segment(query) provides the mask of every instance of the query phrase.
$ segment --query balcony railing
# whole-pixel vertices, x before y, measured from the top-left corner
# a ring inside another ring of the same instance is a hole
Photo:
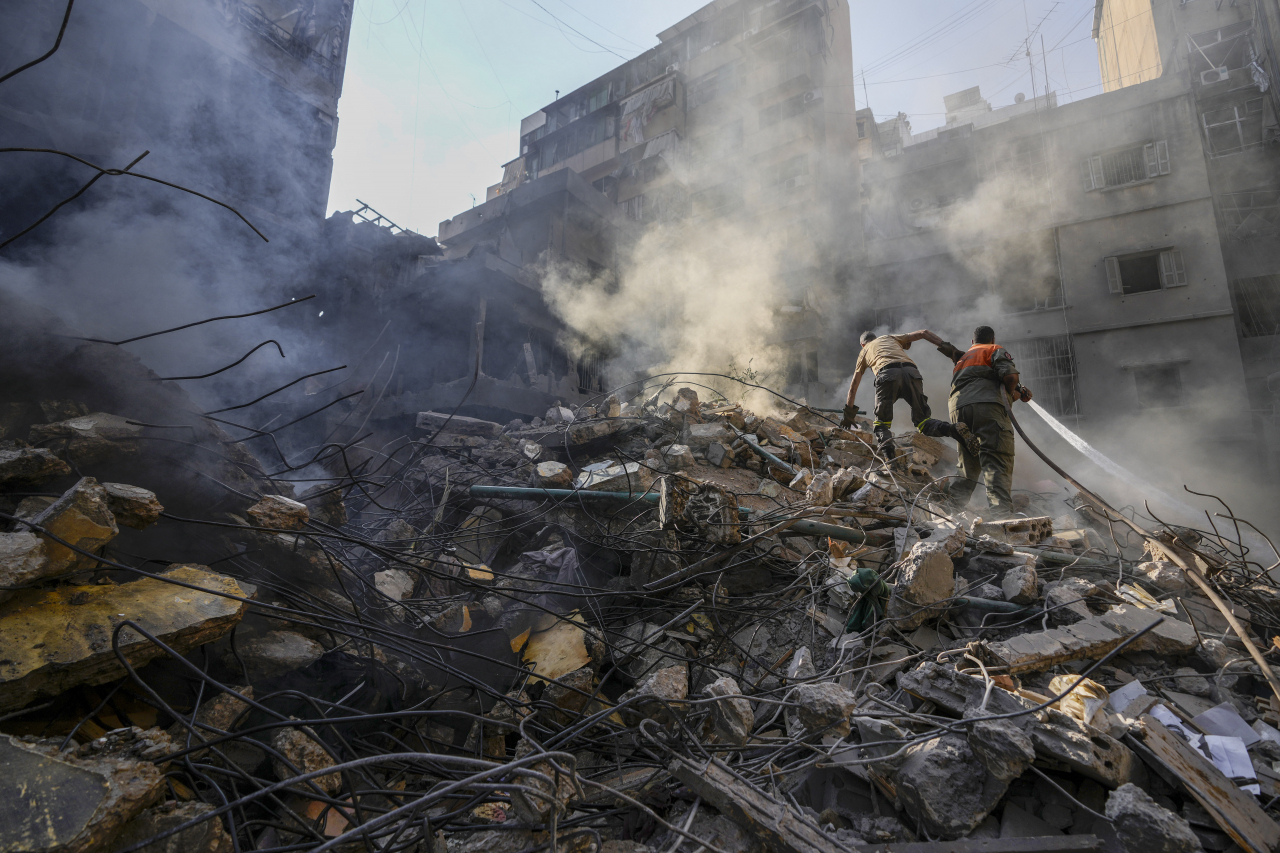
[[[241,3],[236,12],[238,22],[264,39],[295,58],[309,65],[330,83],[337,84],[341,70],[337,63],[319,53],[311,47],[297,38],[290,32],[265,16],[257,9]]]

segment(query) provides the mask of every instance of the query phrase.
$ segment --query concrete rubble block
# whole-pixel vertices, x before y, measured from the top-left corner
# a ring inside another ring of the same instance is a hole
[[[989,536],[998,541],[1017,546],[1032,546],[1054,533],[1052,519],[1048,517],[1036,517],[1034,518],[1015,518],[998,521],[984,521],[974,525],[973,536]]]
[[[895,444],[900,448],[910,448],[913,457],[912,461],[930,467],[940,464],[948,466],[955,466],[958,460],[958,452],[953,444],[918,432],[914,432],[906,435],[896,437]]]
[[[982,644],[998,665],[1007,666],[1011,674],[1030,671],[1041,671],[1061,662],[1086,659],[1096,660],[1119,645],[1133,630],[1122,635],[1096,617],[1049,630],[1018,635],[1001,642]]]
[[[127,848],[206,815],[215,810],[215,806],[202,802],[175,802],[171,801],[146,810],[127,824],[119,835],[116,843],[118,850]],[[137,853],[233,853],[234,845],[220,818],[212,817],[139,849]]]
[[[221,693],[209,700],[202,703],[197,710],[193,722],[197,732],[192,733],[189,727],[181,722],[174,723],[167,731],[171,740],[181,747],[187,745],[189,737],[191,746],[197,744],[203,739],[207,740],[219,737],[218,732],[229,732],[239,717],[251,707],[240,695],[252,700],[254,693],[253,688],[249,686],[232,686],[233,692]],[[201,760],[207,751],[201,750],[190,754],[193,760]],[[224,749],[231,744],[222,744],[219,748]]]
[[[140,425],[130,423],[124,418],[106,413],[99,412],[54,423],[33,425],[28,439],[31,444],[47,447],[60,456],[66,457],[78,465],[100,462],[115,457],[137,453],[137,441],[141,436],[143,429]]]
[[[1076,623],[1091,618],[1092,614],[1087,605],[1083,596],[1076,585],[1064,581],[1046,584],[1045,606],[1048,611],[1050,623],[1056,626]]]
[[[291,769],[279,756],[272,756],[272,767],[278,780],[286,781],[298,775],[320,771],[333,766],[336,762],[318,741],[313,732],[306,728],[285,727],[278,730],[272,739],[272,747],[297,769]],[[333,772],[314,777],[306,782],[299,782],[295,785],[301,792],[309,789],[308,781],[330,795],[336,795],[342,788],[341,773]]]
[[[791,697],[797,705],[800,722],[809,733],[819,732],[845,738],[850,732],[850,718],[857,706],[856,697],[851,691],[835,683],[821,682],[799,685]]]
[[[0,804],[0,849],[14,853],[106,853],[122,846],[115,843],[129,822],[166,796],[165,774],[153,761],[176,748],[158,728],[145,732],[137,728],[116,730],[92,743],[59,752],[60,739],[40,740],[0,735]]]
[[[632,700],[626,715],[634,718],[636,714],[663,722],[671,722],[674,716],[682,716],[688,708],[683,704],[688,694],[688,669],[684,663],[657,670],[619,698],[619,705]]]
[[[1020,604],[1029,604],[1037,600],[1039,596],[1038,589],[1039,585],[1037,573],[1033,565],[1023,565],[1011,569],[1007,571],[1001,581],[1001,587],[1004,593],[1005,600]]]
[[[1023,774],[1036,756],[1033,744],[1029,736],[1010,720],[984,720],[972,724],[968,733],[968,743],[974,754],[990,774],[1001,781],[1009,782]]]
[[[320,659],[324,652],[323,647],[315,641],[300,634],[287,631],[272,631],[259,636],[237,640],[236,650],[248,671],[248,676],[251,681],[275,677],[307,666]],[[228,651],[227,664],[238,671],[240,664]]]
[[[224,595],[244,597],[244,592],[235,581],[197,566],[177,566],[156,579],[147,578],[120,585],[65,586],[46,590],[23,590],[0,606],[0,648],[5,649],[5,660],[0,661],[0,712],[21,708],[37,698],[57,694],[78,684],[96,685],[122,677],[125,673],[111,646],[114,627],[127,618],[180,653],[220,638],[241,619],[247,604]],[[126,627],[120,634],[120,651],[136,669],[165,652]],[[173,585],[165,580],[185,582],[212,592],[203,592]]]
[[[662,463],[666,468],[673,471],[691,468],[697,464],[690,447],[684,444],[671,444],[660,450]]]
[[[766,440],[776,448],[789,448],[794,445],[800,445],[806,443],[804,438],[800,433],[788,426],[776,417],[769,416],[758,424],[756,432],[759,437]]]
[[[564,675],[549,683],[544,694],[544,699],[564,713],[555,714],[562,724],[567,725],[571,719],[584,711],[596,691],[595,671],[590,665]]]
[[[1009,783],[989,773],[962,735],[950,734],[915,746],[908,751],[906,759],[898,769],[895,778],[897,794],[905,812],[920,824],[931,838],[950,839],[959,838],[973,829],[993,810],[1007,791]]]
[[[544,419],[546,423],[555,424],[570,424],[575,420],[573,412],[567,408],[562,406],[552,406],[545,414]]]
[[[45,541],[30,531],[20,529],[10,533],[0,533],[0,587],[18,587],[27,585],[39,580],[50,573],[48,551]],[[0,603],[16,595],[15,590],[0,589]]]
[[[1169,592],[1180,592],[1191,588],[1192,583],[1178,565],[1170,561],[1151,561],[1141,563],[1136,566],[1137,571],[1150,583],[1162,591]]]
[[[711,465],[715,467],[728,468],[732,466],[736,458],[734,451],[724,443],[718,442],[713,442],[707,446],[705,453],[706,460]]]
[[[0,450],[0,485],[5,487],[37,484],[53,478],[71,474],[71,467],[47,448],[24,447],[14,449]]]
[[[310,520],[310,512],[306,505],[298,501],[279,495],[266,495],[246,511],[251,524],[257,527],[278,530],[302,530]]]
[[[432,432],[440,431],[449,433],[487,438],[496,438],[501,434],[503,427],[496,423],[484,420],[437,412],[429,411],[417,413],[416,427],[421,430]]]
[[[685,432],[685,442],[693,450],[706,450],[712,443],[720,443],[726,446],[731,445],[737,438],[736,434],[729,425],[719,422],[699,423],[690,424]]]
[[[1182,656],[1193,652],[1200,642],[1193,627],[1167,614],[1160,614],[1132,605],[1116,605],[1096,618],[1104,625],[1126,636],[1136,633],[1163,615],[1165,620],[1127,648],[1137,651],[1144,651],[1160,655]]]
[[[627,462],[619,464],[614,464],[600,470],[584,471],[574,480],[573,488],[594,491],[610,491],[640,493],[646,492],[656,476],[652,470],[637,462]]]
[[[622,404],[616,394],[610,394],[602,403],[600,409],[603,416],[609,418],[616,418],[621,416]]]
[[[522,456],[532,462],[536,463],[542,458],[545,448],[540,444],[536,442],[521,439],[517,441],[517,446]]]
[[[541,776],[516,775],[521,787],[511,791],[512,803],[519,818],[527,823],[542,824],[549,820],[554,812],[564,812],[566,804],[576,793],[573,781],[567,773],[558,772],[549,761],[539,761],[528,765],[529,769]],[[523,738],[516,749],[515,760],[523,759],[538,750]],[[539,793],[534,793],[524,788],[531,788]]]
[[[395,568],[390,568],[374,573],[373,578],[374,584],[378,591],[395,601],[403,601],[412,597],[417,579],[415,575],[405,569]]]
[[[816,473],[806,488],[806,500],[810,501],[814,506],[828,506],[834,501],[833,490],[833,483],[831,475],[826,471]]]
[[[304,491],[299,497],[307,506],[313,520],[336,527],[345,524],[348,519],[341,488],[335,488],[334,484],[320,483]]]
[[[852,467],[842,467],[832,477],[832,488],[833,500],[841,500],[845,495],[855,491],[866,483],[860,469]]]
[[[518,853],[539,845],[533,830],[523,829],[515,830],[488,830],[459,832],[445,835],[446,851],[439,851],[433,848],[429,853]]]
[[[942,612],[943,608],[934,606],[952,597],[955,589],[954,566],[944,547],[928,542],[917,542],[906,557],[897,564],[898,578],[886,614],[902,630],[914,629]]]
[[[658,530],[637,534],[636,539],[642,547],[631,555],[630,580],[631,586],[636,589],[642,589],[645,585],[668,576],[681,568],[679,540],[675,532],[671,530]]]
[[[532,483],[535,487],[544,488],[567,489],[573,487],[573,476],[572,471],[566,464],[555,461],[545,461],[537,464],[533,471],[532,478]]]
[[[566,431],[567,441],[571,446],[578,446],[616,435],[632,426],[625,421],[617,420],[596,419],[598,420],[581,421],[571,424]],[[559,436],[552,436],[556,445],[560,445],[562,440]]]
[[[725,489],[710,483],[703,483],[684,505],[682,519],[684,526],[716,544],[727,545],[739,544],[742,537],[737,496]]]
[[[1142,789],[1131,783],[1122,786],[1111,793],[1106,802],[1105,813],[1110,819],[1127,853],[1193,853],[1201,847],[1200,840],[1185,819],[1158,804]]]
[[[33,523],[42,527],[51,535],[39,534],[45,542],[49,558],[48,577],[79,567],[92,567],[96,562],[55,541],[54,536],[85,551],[95,552],[118,535],[117,523],[109,509],[106,490],[93,478],[85,477],[33,519]]]
[[[712,720],[715,733],[724,741],[739,746],[745,744],[754,726],[755,721],[750,702],[742,696],[738,684],[732,677],[724,676],[708,685],[704,691],[705,695],[719,699],[712,706]]]
[[[546,629],[532,632],[523,650],[523,661],[525,665],[531,667],[534,673],[533,680],[552,680],[560,678],[593,663],[587,645],[588,636],[584,628],[585,624],[576,610],[565,617],[558,619]],[[513,648],[518,649],[517,645],[513,642]]]
[[[135,529],[145,529],[158,521],[164,508],[159,502],[155,493],[140,487],[117,483],[102,483],[107,495],[108,507],[118,524]]]
[[[813,471],[807,468],[800,468],[788,483],[788,488],[796,491],[807,490],[814,477]]]
[[[1113,789],[1130,782],[1140,762],[1137,756],[1125,745],[1106,734],[1056,709],[1049,708],[1037,715],[1038,719],[1025,725],[1037,753],[1051,757],[1067,765],[1072,771]]]

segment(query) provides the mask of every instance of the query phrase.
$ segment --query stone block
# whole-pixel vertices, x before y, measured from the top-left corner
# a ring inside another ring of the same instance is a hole
[[[1092,614],[1080,592],[1072,584],[1061,582],[1047,585],[1045,604],[1051,624],[1057,626],[1076,623],[1091,618]]]
[[[627,462],[620,464],[615,464],[600,470],[584,471],[574,480],[573,488],[595,491],[631,492],[637,494],[644,493],[654,480],[654,471],[636,462]]]
[[[63,476],[71,473],[71,468],[47,448],[24,447],[15,449],[0,450],[0,486],[13,486],[34,485],[56,477]]]
[[[167,583],[171,579],[240,598],[245,595],[235,581],[196,566],[178,566],[156,579],[147,578],[120,585],[65,586],[47,590],[25,589],[0,606],[0,647],[5,649],[5,660],[0,661],[0,713],[22,707],[42,696],[55,695],[78,684],[98,685],[125,675],[111,644],[115,627],[127,617],[180,653],[220,638],[240,620],[247,605],[233,599]],[[120,651],[136,669],[165,652],[127,627],[120,634]]]
[[[310,520],[310,511],[304,503],[279,495],[267,495],[248,509],[247,514],[251,523],[257,527],[279,530],[302,530]]]
[[[543,488],[566,489],[573,487],[573,476],[572,471],[566,464],[555,461],[546,461],[537,464],[533,471],[532,484],[536,487]]]
[[[33,522],[43,527],[51,536],[39,534],[45,542],[49,558],[48,575],[52,576],[77,567],[90,567],[96,562],[91,558],[87,558],[54,540],[53,535],[85,551],[95,552],[118,535],[116,522],[108,507],[107,491],[94,479],[87,477],[82,479],[60,498],[36,516]]]
[[[941,613],[943,608],[934,606],[952,597],[955,589],[954,566],[942,545],[919,541],[913,546],[909,555],[897,564],[898,578],[886,615],[893,620],[900,630],[914,629],[928,619]]]
[[[103,483],[102,487],[106,490],[108,507],[118,524],[135,529],[145,529],[158,521],[164,509],[153,492],[144,488],[118,483]]]
[[[1169,561],[1151,561],[1138,564],[1135,569],[1151,584],[1162,591],[1171,592],[1181,592],[1192,587],[1192,583],[1177,564]]]
[[[1131,605],[1117,605],[1096,618],[1103,624],[1126,637],[1135,633],[1163,615],[1164,621],[1135,642],[1129,649],[1163,655],[1181,656],[1193,652],[1199,643],[1195,630],[1188,624],[1166,614],[1156,614],[1151,611]]]
[[[832,476],[823,470],[814,475],[806,488],[806,499],[814,506],[828,506],[834,501]]]
[[[483,420],[444,413],[431,411],[417,413],[416,425],[418,429],[434,433],[438,431],[461,435],[495,438],[501,434],[503,428],[500,424]]]
[[[821,732],[825,735],[844,737],[850,733],[850,718],[857,706],[856,697],[852,692],[836,683],[820,682],[798,685],[791,697],[797,705],[799,721],[809,733]]]
[[[685,442],[694,450],[705,450],[713,443],[720,443],[727,446],[732,444],[737,438],[736,434],[729,425],[721,422],[699,423],[690,424],[685,432]]]
[[[278,780],[286,781],[300,775],[320,771],[333,766],[335,761],[317,740],[313,732],[305,728],[286,727],[278,730],[272,740],[272,746],[285,760],[278,756],[272,756],[272,766]],[[301,794],[309,790],[311,784],[330,795],[338,794],[342,787],[341,773],[334,772],[314,777],[305,782],[299,781],[295,786]]]
[[[712,706],[712,721],[715,732],[723,741],[740,746],[745,744],[754,726],[755,720],[750,702],[742,696],[738,684],[732,677],[724,676],[705,687],[704,694],[718,699]]]
[[[1020,604],[1030,604],[1038,599],[1038,577],[1034,566],[1026,564],[1009,569],[1001,580],[1001,586],[1005,600]]]
[[[567,408],[562,406],[554,406],[547,411],[544,417],[545,423],[556,424],[567,424],[572,423],[575,419],[573,412]]]
[[[1036,757],[1034,747],[1030,738],[1024,731],[1010,720],[983,720],[972,725],[967,736],[970,747],[989,774],[1002,781],[1009,782],[1022,775]]]
[[[141,435],[143,428],[139,425],[130,423],[124,418],[107,413],[99,412],[54,423],[32,425],[29,437],[30,443],[45,447],[79,465],[95,463],[137,452],[137,440]]]
[[[27,585],[39,580],[50,573],[50,564],[45,541],[29,531],[21,529],[10,533],[0,533],[0,587],[17,587]],[[0,588],[0,602],[12,597],[17,591]]]
[[[395,601],[402,601],[411,597],[416,584],[416,577],[408,571],[400,568],[390,568],[377,572],[373,576],[374,584],[378,591]]]
[[[733,451],[723,443],[719,442],[713,442],[706,447],[705,456],[708,463],[715,467],[726,468],[731,467],[735,460],[735,455]]]
[[[251,681],[275,677],[305,667],[318,660],[324,653],[323,647],[313,640],[300,634],[286,631],[273,631],[266,634],[246,639],[238,639],[237,646],[239,660],[228,652],[225,663],[238,671],[241,660],[248,671],[248,676]]]
[[[1142,789],[1131,783],[1122,786],[1111,793],[1106,802],[1105,811],[1127,853],[1193,853],[1201,848],[1199,838],[1185,819],[1158,804]]]
[[[912,747],[897,772],[895,780],[898,796],[906,813],[923,827],[931,838],[946,839],[959,838],[978,826],[997,805],[1008,789],[1008,782],[990,774],[961,735],[949,734]]]
[[[683,470],[694,467],[696,462],[691,449],[688,445],[680,444],[672,444],[661,449],[661,461],[664,467],[672,471]]]

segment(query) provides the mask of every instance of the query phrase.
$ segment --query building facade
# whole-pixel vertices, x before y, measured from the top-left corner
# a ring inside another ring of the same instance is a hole
[[[1280,155],[1267,128],[1270,81],[1249,64],[1270,49],[1257,12],[1266,0],[1250,6],[1158,0],[1146,6],[1151,33],[1124,35],[1134,50],[1115,52],[1116,35],[1100,34],[1098,45],[1108,92],[1060,107],[1050,94],[992,110],[974,90],[947,98],[948,125],[911,136],[908,143],[864,164],[864,220],[868,261],[851,297],[865,325],[897,329],[920,322],[963,338],[977,321],[993,325],[1045,407],[1101,446],[1136,448],[1132,464],[1219,461],[1222,469],[1280,451],[1269,435],[1280,301],[1280,248],[1276,202]],[[1098,20],[1131,30],[1144,19],[1130,3],[1099,0]],[[1144,80],[1133,63],[1148,62],[1150,44],[1159,44],[1159,75]]]
[[[593,237],[565,250],[549,244],[548,255],[583,265],[590,274],[623,275],[648,234],[671,225],[690,230],[713,223],[777,242],[774,339],[765,343],[780,349],[787,387],[812,395],[827,393],[832,371],[821,364],[823,318],[817,293],[828,293],[860,250],[855,194],[857,166],[849,7],[845,0],[716,0],[659,34],[659,45],[559,98],[521,121],[517,158],[505,164],[503,181],[487,189],[486,203],[440,224],[440,238],[448,252],[469,251],[481,222],[492,223],[504,214],[506,201],[564,171],[574,172],[607,205],[599,225],[575,229]]]

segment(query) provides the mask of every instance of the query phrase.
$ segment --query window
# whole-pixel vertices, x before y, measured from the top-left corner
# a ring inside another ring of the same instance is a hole
[[[607,84],[590,97],[587,108],[587,112],[593,112],[607,105],[609,101],[610,88]]]
[[[801,180],[809,175],[809,165],[807,155],[800,154],[766,168],[763,172],[763,182],[765,186],[791,189],[801,184]]]
[[[866,129],[866,123],[865,119],[857,119],[856,123],[857,131],[857,138],[862,139],[867,137]]]
[[[1280,273],[1238,280],[1231,282],[1231,291],[1236,307],[1239,334],[1243,338],[1270,336],[1280,334]]]
[[[1036,400],[1055,416],[1072,416],[1077,414],[1076,373],[1070,337],[1065,335],[1001,343],[1012,355],[1020,373],[1020,381],[1032,389]]]
[[[1263,144],[1263,99],[1259,97],[1248,100],[1243,103],[1205,112],[1201,117],[1211,155],[1216,157],[1238,153],[1248,148]]]
[[[1110,293],[1126,295],[1187,285],[1184,262],[1180,251],[1175,249],[1156,251],[1124,256],[1115,256],[1104,259]]]
[[[1135,385],[1135,398],[1139,408],[1169,408],[1183,405],[1183,390],[1179,364],[1158,364],[1141,366],[1132,368]]]
[[[629,199],[625,203],[626,215],[627,219],[634,221],[644,221],[645,205],[645,194],[641,194]]]
[[[1274,234],[1280,225],[1280,190],[1256,190],[1234,193],[1224,193],[1218,199],[1228,237],[1232,239],[1244,239],[1264,234]]]
[[[741,203],[741,192],[739,188],[729,183],[725,183],[702,190],[693,196],[694,213],[703,216],[714,216],[725,212],[734,205]]]
[[[652,157],[641,161],[639,165],[639,178],[643,183],[647,183],[651,182],[658,177],[660,157]]]
[[[760,127],[764,128],[793,117],[800,115],[804,112],[806,103],[806,92],[791,97],[760,110]]]
[[[1167,141],[1161,141],[1120,151],[1088,158],[1082,163],[1085,191],[1126,185],[1144,181],[1170,173],[1170,168]]]
[[[1246,67],[1253,59],[1249,36],[1252,29],[1251,22],[1244,21],[1188,37],[1188,49],[1194,78],[1203,83],[1217,82],[1224,75],[1220,73]]]

